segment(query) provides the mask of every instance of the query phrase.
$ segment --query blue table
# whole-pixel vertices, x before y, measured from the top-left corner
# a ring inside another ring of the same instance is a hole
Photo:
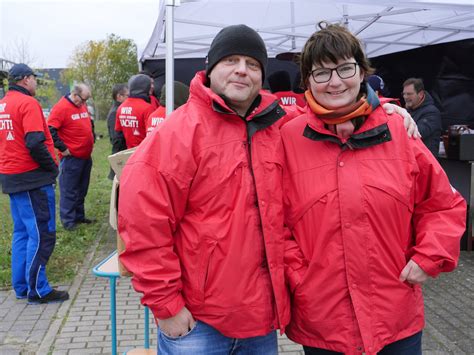
[[[116,319],[116,284],[117,280],[120,276],[118,265],[118,258],[117,251],[115,251],[93,268],[93,272],[96,276],[109,278],[110,286],[110,307],[112,346],[112,355],[117,355],[117,342]],[[149,311],[148,307],[144,307],[145,311],[144,347],[147,352],[152,353],[157,353],[153,350],[149,350]]]

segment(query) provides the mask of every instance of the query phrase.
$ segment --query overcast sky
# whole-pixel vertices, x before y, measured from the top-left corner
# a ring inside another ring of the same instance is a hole
[[[89,40],[104,40],[108,34],[114,33],[122,38],[133,39],[137,45],[140,53],[145,46],[152,32],[158,16],[159,6],[159,0],[48,0],[0,0],[0,58],[7,59],[5,55],[18,53],[15,48],[19,44],[25,43],[30,57],[35,60],[30,64],[37,68],[59,68],[66,67],[70,56],[76,47]]]

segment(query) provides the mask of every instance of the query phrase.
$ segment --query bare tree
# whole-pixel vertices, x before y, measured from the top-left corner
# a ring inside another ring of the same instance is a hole
[[[28,40],[23,38],[15,38],[8,43],[4,44],[0,47],[1,51],[0,57],[7,60],[18,63],[24,63],[31,66],[34,65],[37,59],[31,52]]]

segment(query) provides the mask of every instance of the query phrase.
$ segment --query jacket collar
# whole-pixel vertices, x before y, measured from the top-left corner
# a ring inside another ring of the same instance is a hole
[[[144,100],[145,102],[150,103],[151,101],[151,99],[149,95],[131,95],[128,97],[133,98],[135,98]]]
[[[80,105],[76,105],[71,99],[70,97],[71,93],[69,93],[64,96],[64,97],[69,103],[75,107],[80,108],[85,104],[82,101]]]
[[[9,90],[16,91],[29,96],[32,96],[30,92],[25,88],[21,86],[17,85],[11,85],[9,88]]]
[[[344,142],[336,135],[325,127],[323,120],[322,122],[307,106],[307,124],[303,133],[304,137],[317,141],[327,141],[335,143],[344,148],[355,149],[361,149],[384,143],[392,140],[390,131],[387,123],[388,119],[383,109],[379,106],[374,112],[378,113],[377,123],[372,115],[368,116],[367,118],[360,128],[351,135],[351,137]]]

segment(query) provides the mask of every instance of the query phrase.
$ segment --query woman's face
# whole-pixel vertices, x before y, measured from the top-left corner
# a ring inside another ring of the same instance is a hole
[[[360,89],[360,85],[364,78],[364,73],[356,63],[355,59],[352,57],[347,59],[341,59],[335,64],[331,62],[323,62],[322,65],[318,64],[313,64],[312,73],[309,78],[309,87],[316,101],[322,106],[328,109],[338,109],[349,105],[356,102]],[[326,69],[338,69],[336,70],[331,70],[330,78],[327,82],[329,71]]]

